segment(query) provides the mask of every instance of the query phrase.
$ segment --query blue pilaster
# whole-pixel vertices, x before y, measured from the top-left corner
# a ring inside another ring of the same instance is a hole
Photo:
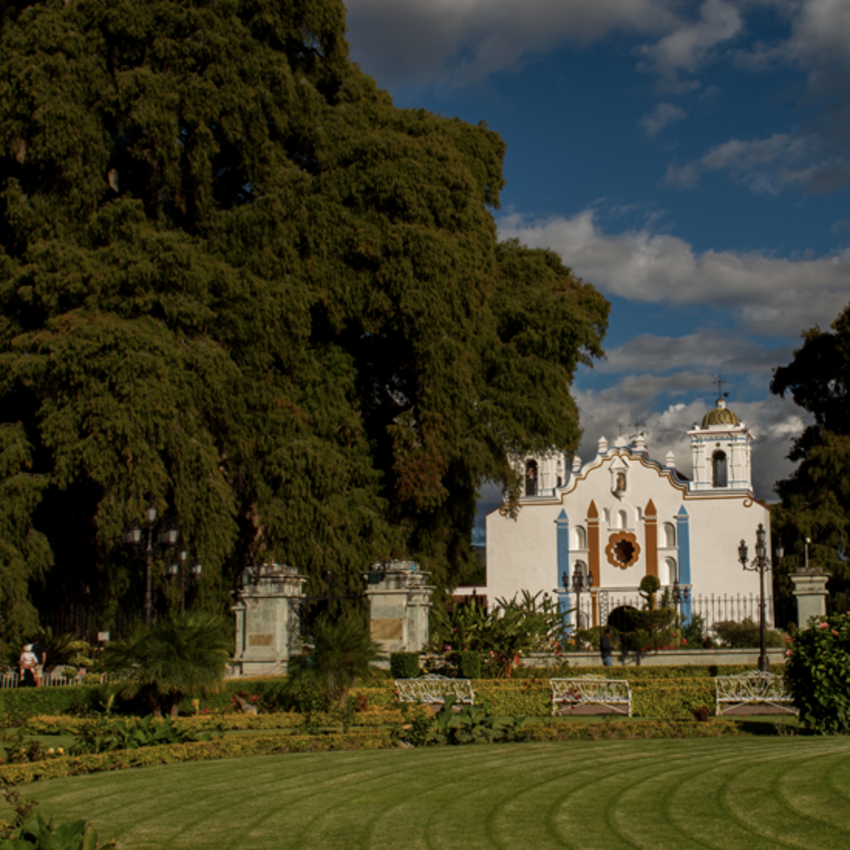
[[[558,596],[560,612],[567,612],[571,606],[569,589],[570,567],[569,520],[566,512],[562,509],[556,521],[557,547],[557,567],[555,579],[555,586],[561,590]],[[566,583],[562,583],[562,576],[565,572],[566,576]]]
[[[690,538],[689,515],[683,504],[676,517],[677,525],[678,554],[679,568],[679,584],[684,585],[691,585],[691,553]],[[687,602],[683,602],[681,607],[683,623],[691,620],[693,588]]]

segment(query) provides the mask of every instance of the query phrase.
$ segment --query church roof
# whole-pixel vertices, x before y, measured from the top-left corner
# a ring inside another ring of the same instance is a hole
[[[735,426],[739,424],[739,420],[735,413],[727,408],[724,399],[717,399],[716,408],[706,413],[702,422],[702,428],[727,425]]]

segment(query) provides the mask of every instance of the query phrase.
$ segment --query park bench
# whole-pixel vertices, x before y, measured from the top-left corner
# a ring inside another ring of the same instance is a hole
[[[716,714],[720,716],[741,707],[758,705],[771,707],[782,713],[796,714],[791,695],[785,690],[782,676],[760,671],[752,671],[734,675],[715,677],[716,699]]]
[[[474,705],[474,693],[470,679],[454,679],[434,674],[427,674],[416,678],[395,680],[396,690],[401,702],[411,702],[431,705],[444,704],[448,696],[454,696],[455,704]]]
[[[596,705],[606,707],[613,712],[631,716],[632,712],[630,683],[626,680],[612,679],[590,675],[582,677],[550,679],[552,693],[552,711],[553,715],[567,708],[573,709],[579,706]]]

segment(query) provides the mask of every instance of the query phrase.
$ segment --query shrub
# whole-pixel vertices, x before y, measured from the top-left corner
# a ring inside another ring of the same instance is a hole
[[[164,708],[172,717],[177,715],[180,702],[192,694],[208,694],[221,690],[230,650],[230,641],[225,632],[222,617],[206,612],[189,612],[159,621],[150,628],[138,627],[129,639],[110,644],[103,655],[107,668],[121,677],[121,692],[124,697],[140,695],[147,700],[154,715],[159,716]]]
[[[399,679],[416,678],[419,674],[419,653],[415,652],[395,652],[390,654],[390,669],[393,679]]]
[[[717,636],[723,643],[727,644],[732,648],[754,648],[760,646],[760,630],[758,624],[748,618],[740,622],[734,621],[722,621],[715,624],[714,629]],[[766,629],[766,647],[779,647],[784,645],[784,637],[781,632],[771,629]]]
[[[310,694],[316,685],[324,694],[325,708],[343,707],[347,701],[349,692],[357,680],[371,675],[370,663],[378,656],[378,647],[371,638],[366,623],[355,615],[334,619],[323,615],[314,623],[312,639],[313,646],[309,653],[289,660],[288,669],[292,689],[305,688]]]
[[[0,709],[14,713],[56,715],[62,714],[81,715],[98,709],[101,703],[108,698],[108,687],[104,685],[74,685],[53,687],[6,689],[0,690]]]
[[[461,677],[471,679],[479,679],[481,676],[481,657],[479,652],[475,651],[458,652],[458,670]]]
[[[785,669],[785,682],[792,695],[802,723],[808,728],[819,733],[850,733],[850,613],[812,619],[809,627],[797,631],[791,643]]]

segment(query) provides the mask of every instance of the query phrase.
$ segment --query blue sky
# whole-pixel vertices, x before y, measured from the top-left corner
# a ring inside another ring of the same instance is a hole
[[[558,251],[565,263],[613,302],[606,360],[579,374],[574,389],[586,431],[579,454],[590,459],[599,436],[616,437],[617,423],[645,422],[651,455],[661,458],[672,448],[684,473],[691,467],[685,431],[714,403],[713,379],[720,373],[728,380],[729,404],[755,433],[754,476],[757,496],[773,500],[772,483],[792,471],[784,455],[804,423],[803,412],[767,391],[772,369],[788,362],[803,330],[816,324],[826,329],[850,297],[850,0],[490,0],[348,0],[351,55],[403,107],[421,107],[476,123],[482,118],[508,142],[502,209],[495,214],[501,235]]]

